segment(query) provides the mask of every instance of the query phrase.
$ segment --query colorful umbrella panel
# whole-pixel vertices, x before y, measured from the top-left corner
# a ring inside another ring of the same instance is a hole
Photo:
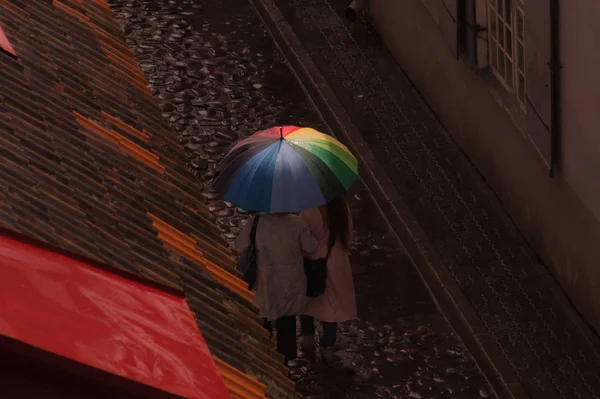
[[[247,210],[275,213],[284,212],[295,212],[325,204],[348,190],[357,178],[358,172],[358,161],[343,144],[332,137],[312,129],[293,126],[273,128],[258,132],[235,145],[218,166],[214,186],[222,199]]]

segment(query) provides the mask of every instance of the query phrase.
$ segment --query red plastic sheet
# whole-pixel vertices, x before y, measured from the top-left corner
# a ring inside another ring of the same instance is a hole
[[[1,49],[11,54],[16,56],[16,53],[2,29],[1,25],[0,27],[0,49]]]
[[[231,398],[195,322],[192,314],[184,299],[58,254],[5,237],[0,236],[0,334],[10,337],[42,349],[109,372],[133,380],[188,398]]]

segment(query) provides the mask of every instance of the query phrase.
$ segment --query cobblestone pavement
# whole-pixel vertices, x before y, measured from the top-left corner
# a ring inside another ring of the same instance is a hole
[[[538,261],[505,212],[498,200],[438,122],[392,58],[364,25],[347,23],[342,15],[347,2],[335,0],[274,0],[301,41],[315,64],[331,87],[384,169],[391,171],[390,177],[477,313],[530,396],[534,398],[600,398],[600,343],[598,338],[576,314],[547,271]]]
[[[254,131],[277,124],[308,125],[326,131],[326,127],[310,104],[247,0],[110,0],[126,30],[129,45],[133,47],[167,119],[187,154],[189,163],[204,188],[204,195],[226,237],[233,238],[246,218],[246,212],[215,200],[209,184],[214,166],[235,140]],[[405,254],[376,209],[363,184],[358,182],[349,196],[355,219],[357,237],[352,256],[360,318],[341,325],[341,334],[351,345],[341,352],[343,367],[327,367],[315,359],[302,358],[291,373],[306,398],[482,398],[494,396],[473,361],[436,307]]]

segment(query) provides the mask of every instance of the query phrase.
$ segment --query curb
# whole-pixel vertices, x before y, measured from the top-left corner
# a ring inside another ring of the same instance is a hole
[[[314,64],[293,30],[273,0],[250,0],[274,38],[276,45],[286,58],[303,89],[335,136],[350,148],[360,161],[361,171],[360,175],[382,213],[401,242],[422,280],[451,326],[459,336],[500,399],[526,399],[530,398],[499,347],[495,342],[454,279],[408,207],[379,163],[318,69]]]

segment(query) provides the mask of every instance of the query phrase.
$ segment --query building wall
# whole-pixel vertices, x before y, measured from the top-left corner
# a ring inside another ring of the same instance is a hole
[[[450,133],[483,174],[523,233],[554,274],[577,307],[600,332],[600,305],[595,298],[600,286],[600,269],[597,264],[600,257],[600,225],[589,205],[600,206],[593,196],[598,194],[598,180],[593,174],[600,172],[590,148],[599,148],[600,135],[592,137],[594,130],[585,127],[593,124],[599,113],[594,102],[596,95],[589,87],[585,94],[589,113],[585,118],[580,115],[581,93],[576,87],[593,83],[581,77],[589,67],[575,59],[570,63],[565,62],[565,81],[574,84],[564,94],[565,103],[564,135],[568,137],[563,144],[565,161],[564,173],[559,170],[554,178],[549,178],[548,170],[528,137],[524,134],[516,116],[500,104],[498,92],[492,88],[489,80],[476,73],[455,55],[431,13],[421,0],[388,1],[384,0],[370,0],[370,18],[394,56],[441,119]],[[563,54],[563,58],[576,53],[579,60],[590,56],[595,35],[588,30],[592,24],[581,23],[576,9],[564,10],[564,28],[579,24],[579,30],[568,33],[575,43],[585,36],[591,47],[576,46]]]
[[[561,2],[560,15],[561,56],[562,60],[561,80],[562,110],[562,121],[561,126],[564,133],[561,153],[565,178],[595,215],[600,221],[600,74],[600,53],[595,39],[600,37],[600,26],[597,21],[600,14],[600,2],[593,0],[581,1]]]

